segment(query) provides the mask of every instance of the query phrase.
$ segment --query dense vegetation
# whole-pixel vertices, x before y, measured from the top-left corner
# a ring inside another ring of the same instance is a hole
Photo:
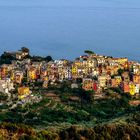
[[[49,99],[46,93],[50,92],[50,91],[41,90],[41,88],[38,92],[42,95],[43,99],[41,102],[32,104],[25,104],[27,105],[23,107],[21,106],[17,106],[17,108],[9,110],[8,112],[1,112],[0,115],[0,121],[3,122],[10,122],[21,123],[29,125],[36,127],[37,126],[45,127],[46,126],[50,126],[54,124],[66,123],[73,124],[88,124],[95,125],[106,122],[127,114],[135,113],[139,108],[140,107],[133,107],[129,105],[129,103],[130,97],[125,95],[126,94],[115,93],[111,93],[107,92],[107,96],[104,97],[106,98],[100,99],[94,99],[94,92],[89,92],[79,89],[72,89],[70,90],[68,86],[67,89],[63,88],[63,83],[61,87],[54,89],[51,88],[51,91],[57,97]],[[110,92],[117,92],[120,90],[116,89],[112,89],[114,90]],[[6,97],[2,97],[0,98],[4,98]]]
[[[11,64],[12,60],[16,60],[16,58],[9,53],[5,53],[1,55],[0,58],[0,65],[3,64]]]
[[[102,125],[95,126],[93,127],[89,127],[81,125],[74,125],[57,130],[56,128],[53,128],[41,130],[38,131],[29,126],[19,124],[3,123],[0,126],[0,139],[4,139],[17,140],[17,139],[22,140],[46,140],[44,139],[51,140],[139,140],[140,136],[140,126],[139,124],[140,116],[138,112],[131,117],[131,121],[135,123],[122,124],[112,123],[110,123]]]

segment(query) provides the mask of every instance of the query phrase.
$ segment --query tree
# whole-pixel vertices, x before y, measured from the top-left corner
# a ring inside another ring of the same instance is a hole
[[[5,52],[0,56],[0,64],[11,64],[12,60],[16,60],[16,59],[12,54]]]
[[[45,61],[47,61],[48,62],[53,60],[51,56],[47,56],[46,58],[45,56]]]
[[[26,47],[22,47],[21,50],[23,52],[29,53],[31,51]]]
[[[30,58],[32,59],[30,60],[38,62],[44,61],[44,57],[38,56],[34,56]]]
[[[97,76],[93,76],[93,80],[97,81],[98,79],[98,77]]]
[[[27,77],[23,77],[22,82],[22,84],[26,84],[28,80]]]
[[[77,91],[80,96],[81,100],[81,109],[83,106],[83,102],[85,101],[89,103],[93,103],[94,102],[94,98],[95,92],[93,90],[87,91],[83,90],[85,89],[79,88],[79,90]]]
[[[121,76],[124,71],[124,70],[120,68],[119,70],[118,68],[118,74]]]
[[[89,55],[94,54],[96,54],[94,52],[89,50],[85,50],[84,52]]]
[[[8,96],[1,92],[0,93],[0,101],[3,100],[7,100]]]

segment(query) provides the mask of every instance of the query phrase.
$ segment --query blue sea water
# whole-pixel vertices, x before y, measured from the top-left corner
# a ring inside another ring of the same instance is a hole
[[[127,57],[132,60],[140,60],[140,0],[74,0],[66,1],[68,0],[23,0],[13,0],[15,1],[7,0],[0,0],[0,53],[4,52],[2,51],[16,50],[23,46],[26,46],[30,48],[33,55],[52,55],[55,59],[62,58],[73,59],[79,55],[83,54],[84,50],[89,49],[93,50],[97,53],[107,55],[111,55],[115,57]]]

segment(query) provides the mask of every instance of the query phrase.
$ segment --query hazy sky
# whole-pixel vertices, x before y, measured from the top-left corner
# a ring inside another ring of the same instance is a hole
[[[78,56],[82,54],[85,49],[91,49],[96,52],[101,54],[112,55],[116,57],[124,56],[128,57],[132,59],[140,60],[140,0],[68,0],[4,0],[0,0],[0,53],[7,50],[14,50],[18,49],[23,46],[28,46],[31,50],[32,54],[41,55],[51,55],[55,58],[64,58],[73,59]]]

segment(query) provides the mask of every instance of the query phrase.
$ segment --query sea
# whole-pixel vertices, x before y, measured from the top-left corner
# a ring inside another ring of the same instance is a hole
[[[14,51],[19,49],[24,46],[29,48],[32,55],[39,55],[44,56],[51,55],[55,59],[59,59],[63,58],[73,60],[77,57],[84,54],[84,50],[91,50],[98,54],[106,55],[116,57],[127,57],[131,60],[140,61],[140,0],[74,0],[67,1],[69,0],[38,0],[13,0],[15,1],[7,0],[0,0],[0,55],[5,51]]]

